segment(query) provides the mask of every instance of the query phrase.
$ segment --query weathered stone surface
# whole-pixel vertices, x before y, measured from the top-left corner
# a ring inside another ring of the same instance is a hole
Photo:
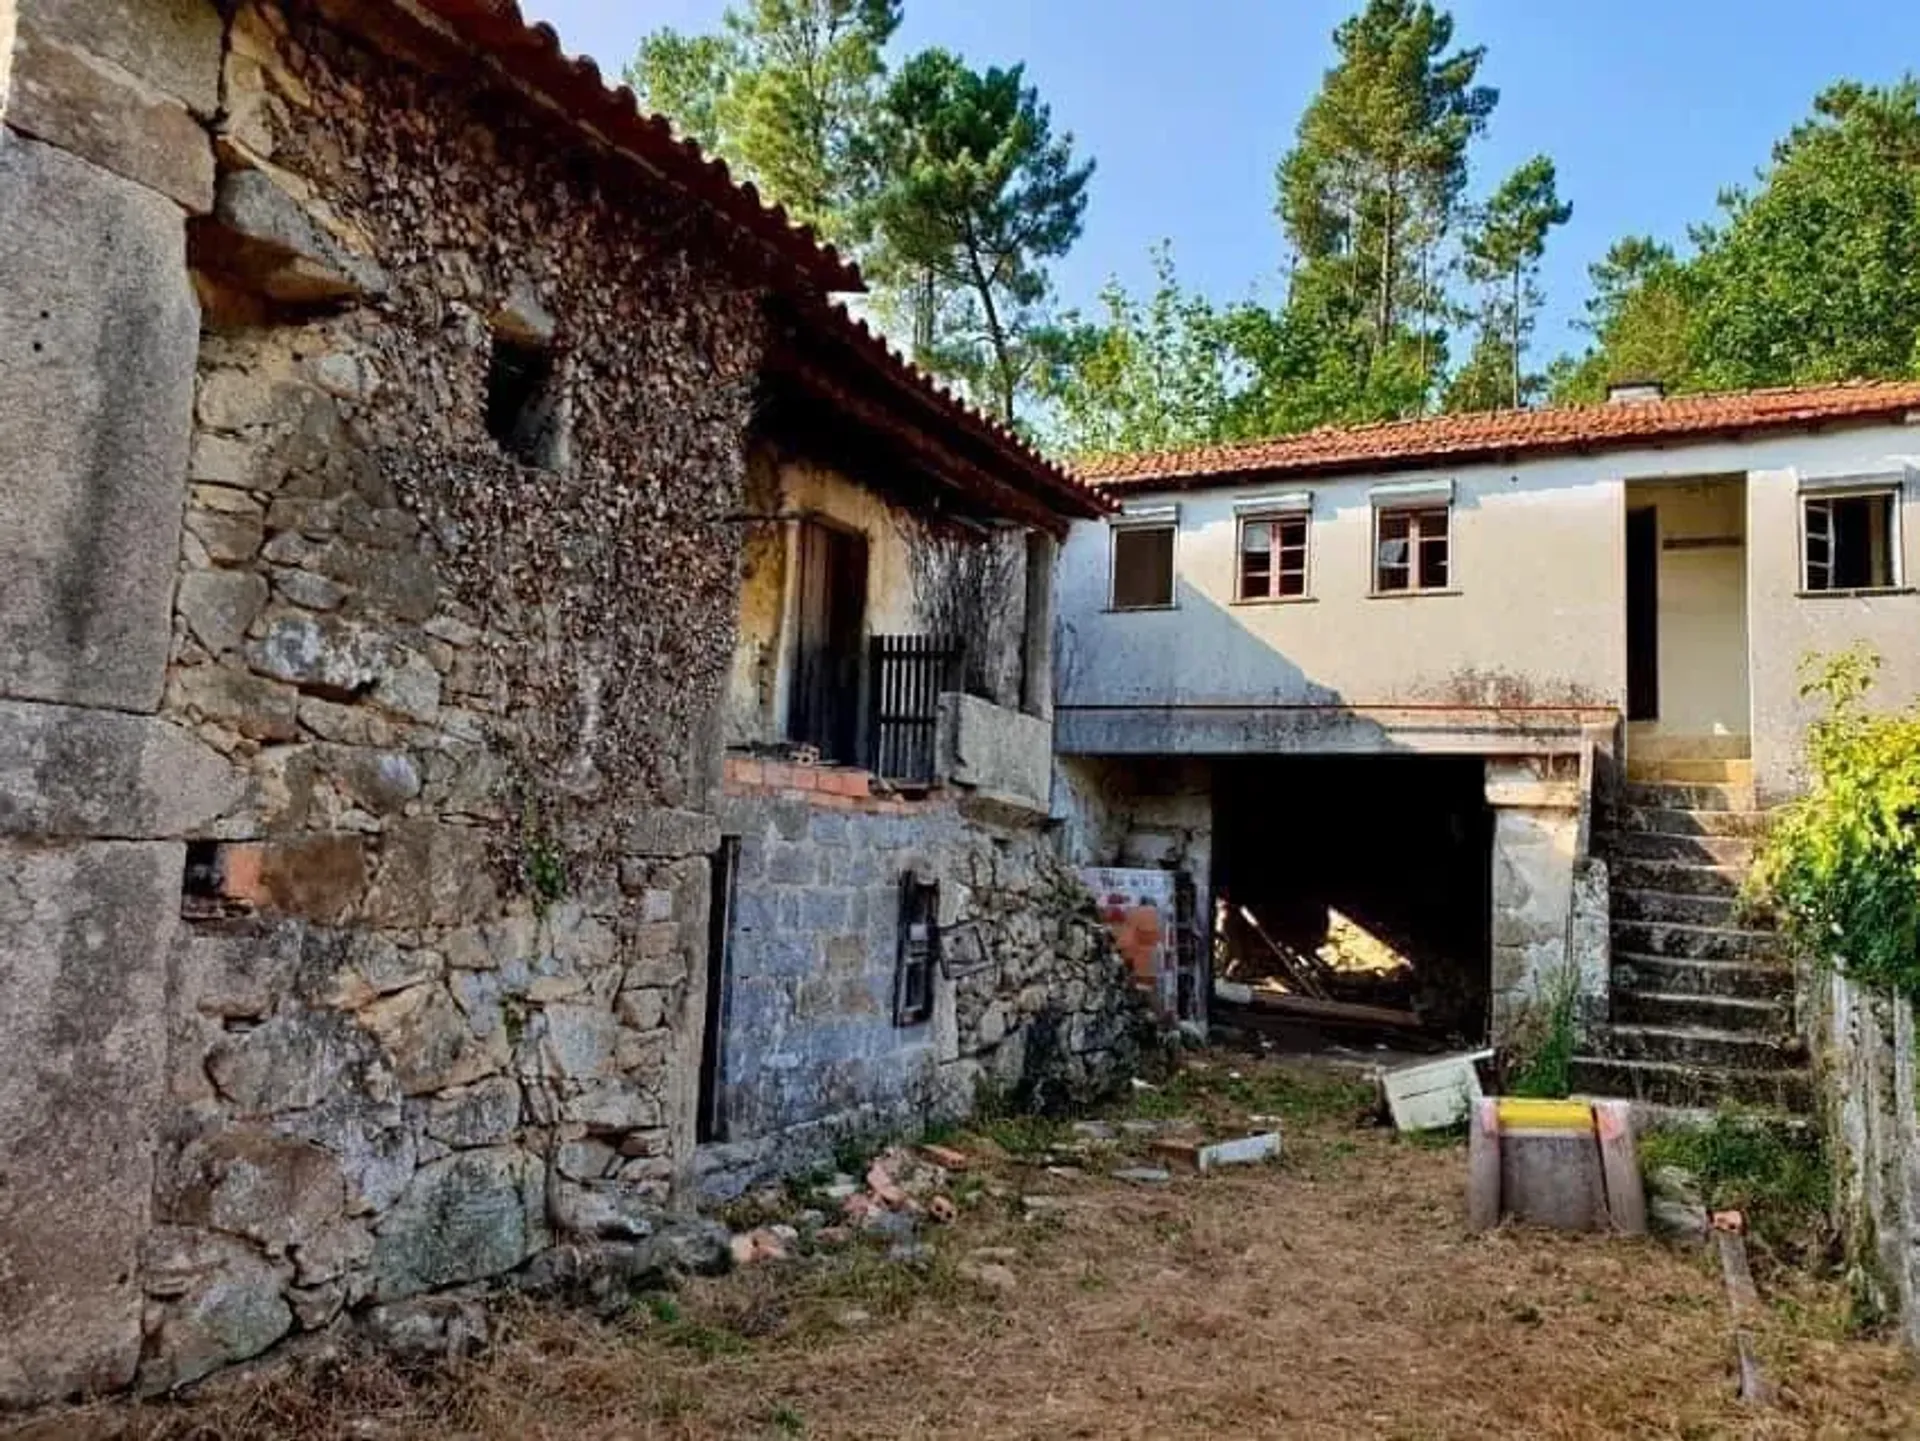
[[[973,788],[998,801],[1044,815],[1049,809],[1053,755],[1052,723],[969,695],[951,693],[940,696],[940,744],[942,773],[961,785]]]
[[[0,314],[10,318],[0,329],[0,453],[10,478],[0,489],[0,694],[134,711],[152,711],[159,705],[171,632],[169,612],[186,465],[198,312],[187,278],[182,215],[172,204],[50,147],[0,130]]]
[[[249,648],[249,663],[263,674],[328,698],[351,699],[370,690],[385,676],[389,660],[389,644],[375,630],[331,616],[279,615],[268,622],[265,634]]]
[[[141,1390],[151,1393],[169,1390],[206,1375],[225,1364],[260,1354],[292,1329],[294,1316],[282,1296],[283,1272],[243,1241],[193,1229],[162,1227],[149,1234],[143,1247],[142,1262],[149,1292],[157,1302],[147,1323],[145,1349],[138,1377]]]
[[[666,1197],[666,1183],[632,1185],[616,1181],[576,1182],[557,1178],[548,1187],[549,1215],[556,1230],[571,1237],[614,1241],[641,1240],[651,1235],[661,1221]]]
[[[247,632],[269,597],[266,580],[249,572],[229,571],[194,571],[182,577],[177,591],[176,608],[195,638],[214,656],[238,649],[246,638]]]
[[[373,1039],[345,1017],[321,1011],[277,1015],[258,1027],[226,1036],[207,1058],[207,1071],[220,1093],[244,1115],[265,1115],[311,1108],[335,1094],[353,1090],[375,1101],[393,1099],[398,1088]]]
[[[381,1041],[405,1094],[420,1095],[465,1085],[501,1071],[509,1054],[504,1034],[478,1037],[442,985],[432,983],[411,988],[378,1001],[360,1013],[361,1023]]]
[[[82,838],[166,839],[197,833],[238,804],[244,792],[244,781],[227,760],[180,727],[158,720],[98,710],[0,700],[0,834]]]
[[[663,1222],[653,1234],[642,1241],[559,1244],[534,1259],[519,1276],[520,1287],[531,1293],[610,1311],[622,1308],[633,1294],[666,1286],[684,1275],[721,1273],[728,1266],[730,1232],[722,1225],[702,1218],[677,1218]]]
[[[219,107],[219,81],[223,24],[213,0],[28,0],[25,9],[34,27],[42,33],[115,63],[147,84],[177,98],[202,117],[212,116]]]
[[[429,1105],[425,1123],[426,1133],[435,1140],[456,1150],[503,1144],[511,1139],[520,1119],[521,1101],[519,1084],[509,1078],[499,1077],[434,1097]]]
[[[504,1273],[515,1268],[551,1240],[544,1214],[544,1169],[536,1158],[510,1146],[461,1152],[421,1169],[398,1204],[379,1224],[371,1265],[375,1296],[385,1301]]]
[[[0,1053],[13,1059],[0,1068],[0,1333],[0,1403],[54,1399],[73,1390],[127,1385],[138,1357],[141,1308],[135,1250],[148,1221],[156,1122],[165,1086],[165,983],[185,856],[180,844],[101,844],[24,848],[0,843]]]
[[[176,669],[170,676],[169,709],[215,722],[249,739],[265,741],[290,741],[301,734],[296,720],[300,698],[297,689],[226,665],[201,665]]]
[[[669,809],[654,809],[642,812],[631,822],[624,846],[630,855],[666,858],[710,855],[719,845],[719,825],[716,817],[688,811]]]
[[[377,1350],[405,1364],[424,1365],[471,1356],[484,1348],[490,1334],[490,1320],[484,1303],[470,1296],[425,1297],[375,1306],[368,1311],[361,1325],[368,1340]]]
[[[404,927],[425,924],[456,926],[484,918],[497,910],[498,899],[484,832],[472,827],[448,825],[429,820],[410,820],[392,825],[384,838],[379,868],[366,900],[365,917],[371,924]]]
[[[301,963],[305,926],[296,920],[271,923],[250,920],[180,929],[174,946],[169,993],[174,1008],[223,1020],[261,1019],[272,1013],[291,988]]]
[[[262,170],[242,169],[229,172],[220,180],[213,211],[222,228],[216,263],[223,277],[239,282],[276,301],[293,304],[354,300],[382,294],[387,290],[387,277],[377,264],[352,252],[316,222],[303,206]]]
[[[251,1240],[273,1255],[309,1241],[342,1219],[346,1190],[337,1160],[319,1147],[252,1126],[230,1129],[190,1143],[176,1161],[161,1190],[163,1213],[174,1224],[195,1226]]]
[[[31,9],[21,23],[15,54],[6,119],[16,129],[59,147],[168,198],[198,215],[210,210],[214,195],[214,154],[210,137],[183,103],[149,89],[86,51],[59,41],[40,28]]]

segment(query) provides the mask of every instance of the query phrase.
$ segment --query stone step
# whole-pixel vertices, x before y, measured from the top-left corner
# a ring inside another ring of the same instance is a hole
[[[1739,837],[1664,833],[1619,829],[1608,837],[1606,854],[1612,857],[1641,859],[1689,861],[1693,863],[1745,867],[1751,864],[1754,848],[1752,840]]]
[[[1812,1078],[1807,1070],[1725,1070],[1590,1055],[1574,1057],[1571,1068],[1572,1088],[1579,1093],[1689,1109],[1711,1109],[1728,1102],[1806,1115],[1813,1110]]]
[[[1779,1038],[1792,1035],[1791,1001],[1744,996],[1710,995],[1616,988],[1611,999],[1614,1020],[1620,1024],[1697,1029]]]
[[[1611,891],[1612,916],[1614,920],[1645,920],[1709,926],[1729,926],[1735,923],[1736,898],[1723,895],[1692,895],[1621,887]]]
[[[1653,780],[1660,785],[1679,783],[1686,785],[1753,785],[1753,762],[1749,760],[1708,760],[1660,760],[1653,765]]]
[[[1620,799],[1627,806],[1690,810],[1751,811],[1756,806],[1752,784],[1632,780],[1624,786]]]
[[[1600,1054],[1623,1060],[1659,1062],[1708,1069],[1764,1071],[1771,1069],[1792,1069],[1803,1060],[1803,1047],[1791,1036],[1764,1036],[1696,1027],[1623,1023],[1600,1028],[1594,1039],[1594,1049]]]
[[[1757,838],[1764,833],[1769,818],[1766,812],[1750,810],[1725,810],[1648,806],[1622,806],[1614,809],[1612,832],[1647,832],[1670,835]]]
[[[1610,867],[1610,881],[1615,890],[1640,890],[1697,896],[1736,897],[1747,873],[1740,867],[1708,865],[1690,862],[1623,857],[1615,860]]]
[[[1646,920],[1615,920],[1611,928],[1614,951],[1654,956],[1725,961],[1782,961],[1782,943],[1777,934],[1769,931]]]
[[[1704,997],[1733,997],[1791,1003],[1796,981],[1791,968],[1783,964],[1752,963],[1747,961],[1670,957],[1628,952],[1614,948],[1611,981],[1616,997],[1623,992],[1640,991],[1666,995],[1694,995]]]

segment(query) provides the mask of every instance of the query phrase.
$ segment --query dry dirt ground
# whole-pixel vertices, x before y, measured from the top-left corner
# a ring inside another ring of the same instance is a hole
[[[1758,1342],[1778,1403],[1756,1411],[1734,1401],[1726,1307],[1719,1274],[1702,1255],[1647,1242],[1510,1230],[1474,1237],[1462,1225],[1463,1150],[1457,1145],[1410,1144],[1357,1121],[1354,1093],[1323,1078],[1214,1054],[1143,1107],[1198,1116],[1227,1131],[1254,1114],[1279,1115],[1288,1151],[1278,1164],[1148,1186],[1111,1178],[1128,1159],[1100,1150],[1066,1160],[1084,1174],[1055,1174],[1063,1133],[1031,1123],[1004,1123],[950,1140],[976,1160],[957,1186],[961,1220],[931,1233],[931,1266],[908,1268],[859,1243],[826,1259],[758,1266],[639,1303],[614,1323],[519,1306],[500,1312],[500,1339],[487,1356],[419,1377],[363,1360],[233,1384],[193,1400],[141,1407],[114,1405],[42,1419],[20,1435],[216,1441],[284,1437],[409,1441],[413,1438],[778,1438],[1067,1437],[1510,1438],[1920,1437],[1920,1383],[1894,1347],[1848,1335],[1839,1288],[1762,1265],[1769,1308]],[[983,1248],[1018,1278],[1004,1293],[962,1273]],[[1034,1195],[1059,1198],[1034,1217],[1022,1200]]]

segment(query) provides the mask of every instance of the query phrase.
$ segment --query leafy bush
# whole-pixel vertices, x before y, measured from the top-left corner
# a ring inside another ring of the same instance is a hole
[[[1857,648],[1836,657],[1808,661],[1802,695],[1825,697],[1827,710],[1808,730],[1811,790],[1779,813],[1764,842],[1749,884],[1749,897],[1772,908],[1789,938],[1808,956],[1836,966],[1863,984],[1890,993],[1920,997],[1920,705],[1890,714],[1871,714],[1863,704],[1880,662],[1871,650]]]

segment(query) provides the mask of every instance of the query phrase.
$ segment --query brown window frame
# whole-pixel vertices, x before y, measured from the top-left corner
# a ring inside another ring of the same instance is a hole
[[[1108,609],[1117,612],[1140,612],[1174,609],[1178,583],[1178,522],[1173,520],[1113,524],[1110,529]],[[1167,548],[1167,575],[1166,596],[1164,600],[1122,604],[1119,598],[1119,553],[1122,536],[1134,537],[1165,533]]]
[[[1855,594],[1899,590],[1902,586],[1901,486],[1897,485],[1864,485],[1857,488],[1803,491],[1800,496],[1800,579],[1802,592],[1809,594]],[[1876,501],[1885,506],[1884,532],[1880,540],[1884,549],[1877,559],[1884,564],[1885,579],[1862,584],[1836,585],[1834,573],[1838,565],[1834,507],[1841,502]],[[1816,545],[1825,548],[1825,558],[1816,559]],[[1823,517],[1820,534],[1816,532],[1815,515]]]
[[[1449,502],[1434,503],[1409,503],[1375,506],[1373,521],[1373,594],[1377,596],[1397,596],[1450,593],[1457,588],[1453,549],[1453,505]],[[1383,547],[1389,542],[1383,531],[1389,522],[1403,520],[1408,524],[1405,537],[1394,537],[1408,545],[1406,561],[1390,566],[1383,559]],[[1426,548],[1439,544],[1443,574],[1436,582],[1424,578]],[[1405,573],[1405,584],[1388,585],[1388,571]],[[1438,517],[1438,534],[1428,533],[1425,527]]]
[[[1240,515],[1237,526],[1235,573],[1235,602],[1245,604],[1309,599],[1311,594],[1311,516],[1306,510],[1277,510]],[[1249,555],[1265,555],[1263,588],[1250,590]],[[1250,526],[1268,527],[1269,543],[1263,551],[1250,551],[1247,543]],[[1298,542],[1290,542],[1280,533],[1280,528],[1298,526]],[[1298,551],[1297,567],[1284,561],[1287,553]],[[1297,589],[1287,589],[1288,579],[1297,580]]]

